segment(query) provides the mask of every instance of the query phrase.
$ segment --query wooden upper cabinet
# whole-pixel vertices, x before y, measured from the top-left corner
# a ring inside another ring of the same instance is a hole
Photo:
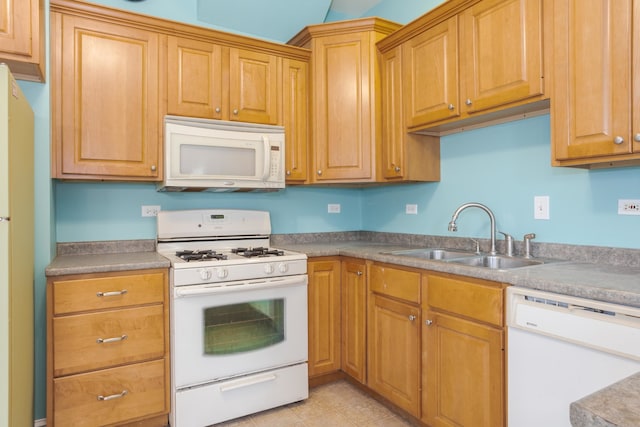
[[[640,31],[640,2],[631,0],[558,0],[553,2],[553,78],[551,119],[553,165],[596,167],[632,164],[640,164]]]
[[[133,27],[80,16],[62,14],[51,10],[53,149],[53,177],[59,178],[103,179],[110,180],[160,180],[160,140],[159,69],[160,35]]]
[[[439,138],[431,136],[408,133],[404,122],[406,103],[403,90],[402,61],[403,55],[402,45],[381,55],[382,92],[382,128],[381,151],[379,158],[382,179],[389,182],[428,181],[438,181],[440,177],[440,147]]]
[[[283,122],[285,129],[285,166],[286,182],[291,183],[305,183],[308,179],[308,147],[309,140],[309,62],[284,58],[283,63]]]
[[[278,115],[278,94],[282,92],[280,79],[278,77],[278,69],[281,65],[281,59],[273,55],[244,49],[230,48],[229,85],[230,97],[230,120],[235,120],[276,125],[280,123]]]
[[[381,134],[379,90],[380,80],[375,43],[400,26],[377,18],[365,18],[355,20],[309,26],[292,39],[291,44],[311,48],[312,125],[311,182],[372,182],[376,180],[376,157]]]
[[[19,79],[42,82],[45,76],[45,13],[43,0],[0,0],[0,63],[4,62],[8,65],[15,78]]]
[[[167,112],[171,114],[206,118],[223,119],[222,111],[223,103],[228,105],[228,93],[225,101],[223,102],[222,47],[216,44],[177,37],[168,37],[167,61],[168,65],[167,76],[167,93],[168,99]]]
[[[470,7],[460,14],[460,78],[463,110],[470,114],[483,111],[543,94],[542,21],[542,0],[483,0]]]
[[[278,78],[278,70],[280,59],[274,55],[236,48],[231,48],[214,43],[169,36],[168,41],[168,88],[168,103],[167,110],[169,114],[228,120],[233,120],[266,124],[279,124],[278,107],[278,95],[281,90],[281,84]]]
[[[458,17],[454,16],[404,43],[402,49],[404,60],[402,67],[404,74],[404,104],[406,112],[406,124],[408,128],[460,116],[460,110],[458,84]]]
[[[403,60],[403,92],[405,108],[405,126],[412,132],[427,131],[431,134],[443,134],[459,129],[521,116],[525,113],[545,109],[549,106],[544,86],[545,64],[543,57],[543,0],[449,0],[402,28],[377,45],[383,54],[398,46],[402,46]]]

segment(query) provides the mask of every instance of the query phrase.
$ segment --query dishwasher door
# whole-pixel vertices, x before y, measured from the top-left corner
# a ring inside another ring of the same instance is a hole
[[[640,309],[515,287],[507,288],[508,362],[508,427],[570,427],[569,408],[572,402],[601,389],[640,370]]]

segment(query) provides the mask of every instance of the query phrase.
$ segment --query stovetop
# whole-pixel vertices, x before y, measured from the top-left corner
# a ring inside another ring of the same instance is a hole
[[[158,217],[158,240],[157,251],[171,261],[175,286],[282,276],[297,274],[306,274],[306,254],[270,247],[270,222],[269,213],[264,211],[218,210],[189,210],[185,211],[160,211]]]

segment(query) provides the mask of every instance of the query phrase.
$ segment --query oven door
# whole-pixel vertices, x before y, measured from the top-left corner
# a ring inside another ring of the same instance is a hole
[[[175,287],[173,292],[172,331],[172,348],[175,388],[178,389],[254,372],[290,365],[307,361],[308,350],[307,337],[307,275],[292,276],[217,284]]]

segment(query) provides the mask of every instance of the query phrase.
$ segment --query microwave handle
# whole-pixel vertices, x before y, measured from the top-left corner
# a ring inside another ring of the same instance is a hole
[[[264,163],[263,168],[264,166],[263,175],[263,181],[265,181],[269,178],[270,172],[270,157],[271,159],[270,152],[270,145],[269,141],[268,136],[264,135],[262,137],[263,141],[264,151]]]

